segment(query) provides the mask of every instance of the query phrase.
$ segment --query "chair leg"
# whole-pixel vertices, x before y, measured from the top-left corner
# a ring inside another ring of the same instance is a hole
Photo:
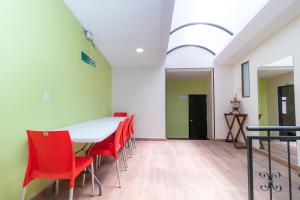
[[[116,162],[117,173],[118,177],[119,188],[121,188],[120,174],[119,165],[118,160],[114,161]]]
[[[133,156],[133,153],[132,142],[130,138],[128,141],[130,151],[130,155]]]
[[[125,150],[127,146],[128,150],[129,148],[129,153],[127,154],[127,149],[126,151],[126,155],[129,155],[127,156],[131,157],[130,148],[129,141],[126,141]]]
[[[26,185],[25,187],[23,187],[21,194],[21,198],[19,199],[24,200],[25,199],[25,195],[27,187]]]
[[[80,186],[84,187],[85,183],[86,175],[86,171],[88,170],[84,169],[82,181],[82,185]]]
[[[99,156],[97,155],[96,157],[96,161],[94,162],[95,164],[95,168],[97,171],[98,167],[98,164]]]
[[[95,177],[94,172],[94,167],[92,162],[91,167],[91,174],[92,188],[92,196],[94,197],[95,196],[94,193],[94,188],[95,184],[94,183],[95,179],[94,175]]]
[[[74,188],[70,188],[69,193],[69,200],[73,200],[73,192]]]
[[[98,163],[96,164],[98,164],[98,168],[100,168],[101,160],[102,156],[101,158],[101,155],[99,155]]]
[[[125,148],[123,148],[122,151],[123,158],[125,170],[127,171],[128,168],[126,155],[125,150]]]
[[[136,150],[136,141],[135,134],[132,134],[133,138],[134,147]]]
[[[55,194],[57,195],[59,191],[59,179],[56,179],[55,186]]]

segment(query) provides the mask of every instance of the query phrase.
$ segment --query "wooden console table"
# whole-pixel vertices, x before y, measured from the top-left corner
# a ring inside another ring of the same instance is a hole
[[[226,113],[224,114],[228,127],[228,131],[226,139],[226,142],[232,142],[235,148],[238,149],[245,149],[247,148],[246,143],[247,145],[247,141],[246,136],[244,130],[244,124],[248,115],[246,114],[238,114]],[[240,134],[242,134],[245,144],[243,145],[238,144],[238,139]],[[232,130],[236,120],[238,125],[238,130],[236,134],[235,136]],[[229,139],[230,138],[232,139]]]

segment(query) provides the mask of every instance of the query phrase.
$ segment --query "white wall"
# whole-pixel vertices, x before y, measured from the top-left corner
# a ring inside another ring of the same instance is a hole
[[[236,92],[242,101],[241,110],[249,115],[245,125],[258,125],[258,108],[257,75],[257,68],[285,57],[289,56],[293,56],[295,69],[294,72],[295,96],[295,101],[299,103],[300,95],[300,41],[299,37],[300,33],[300,17],[299,17],[275,35],[263,43],[246,57],[235,64],[231,66],[225,66],[218,63],[214,63],[209,66],[194,65],[196,61],[189,66],[185,65],[183,61],[180,61],[180,65],[176,66],[169,65],[170,57],[172,53],[167,56],[166,64],[166,68],[182,68],[186,67],[189,68],[214,67],[214,71],[215,109],[215,139],[225,139],[227,132],[227,126],[224,117],[224,113],[231,111],[230,103]],[[126,111],[137,114],[136,125],[136,133],[137,137],[146,138],[165,138],[165,69],[162,67],[155,67],[151,68],[114,68],[112,72],[113,74],[113,82],[112,86],[113,100],[112,105],[113,111]],[[249,60],[250,64],[250,75],[251,93],[249,98],[241,98],[241,63]],[[297,124],[300,124],[300,105],[296,104],[296,116]],[[180,60],[185,57],[179,53],[177,56],[181,56]],[[253,132],[248,134],[256,135],[257,133]],[[171,56],[174,57],[175,53]],[[177,63],[173,60],[174,64]]]
[[[249,60],[250,66],[250,85],[251,85],[249,98],[242,98],[242,103],[241,107],[242,111],[247,113],[251,116],[249,116],[248,124],[254,125],[258,125],[258,105],[257,82],[257,68],[263,66],[267,64],[292,55],[294,60],[295,71],[294,75],[295,79],[295,93],[296,99],[300,99],[300,91],[296,89],[299,88],[300,80],[299,73],[300,75],[300,41],[299,37],[300,33],[300,19],[299,17],[291,23],[280,32],[270,38],[253,51],[246,57],[242,59],[237,63],[233,66],[234,70],[234,90],[236,91],[241,89],[241,63]],[[300,122],[300,106],[296,106],[297,114],[297,119],[298,125]]]
[[[225,139],[227,135],[228,129],[225,119],[224,114],[229,112],[232,110],[231,107],[230,101],[232,101],[234,97],[233,82],[233,69],[231,66],[221,65],[220,64],[215,62],[214,65],[214,83],[215,111],[215,139]]]
[[[166,138],[165,117],[165,69],[162,67],[153,67],[149,68],[112,68],[112,111],[126,111],[130,113],[134,113],[136,115],[135,126],[135,133],[137,138]]]
[[[300,99],[300,37],[299,39],[300,31],[300,17],[298,17],[294,20],[279,32],[271,37],[254,50],[247,56],[235,64],[233,65],[234,71],[234,89],[236,90],[241,88],[241,63],[249,60],[250,66],[250,81],[251,87],[250,91],[251,93],[249,98],[242,98],[242,111],[249,114],[247,125],[258,125],[258,103],[257,80],[257,68],[264,65],[278,60],[284,58],[288,56],[293,56],[294,64],[294,82],[295,86],[296,118],[296,122],[299,126],[300,122],[300,104],[298,103]],[[299,152],[300,154],[300,148],[298,148]],[[259,134],[257,133],[251,133],[254,134]]]

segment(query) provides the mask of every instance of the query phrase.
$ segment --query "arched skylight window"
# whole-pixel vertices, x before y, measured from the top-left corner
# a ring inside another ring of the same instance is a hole
[[[221,49],[219,48],[223,48],[232,37],[233,36],[224,31],[220,29],[210,26],[199,25],[195,25],[193,26],[189,26],[181,29],[177,31],[172,34],[171,35],[169,39],[169,49],[171,49],[177,46],[185,44],[194,44],[203,46],[208,48],[212,51],[216,53],[218,53]]]
[[[204,47],[210,50],[208,53],[213,52],[217,54],[225,47],[235,34],[239,32],[257,13],[267,2],[269,0],[194,0],[176,0],[175,5],[171,29],[172,33],[170,36],[168,51],[181,46],[186,49],[191,45]]]

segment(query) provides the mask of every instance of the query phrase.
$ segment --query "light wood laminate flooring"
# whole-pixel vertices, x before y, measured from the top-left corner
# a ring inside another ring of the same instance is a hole
[[[118,183],[114,160],[110,158],[103,158],[100,169],[96,170],[96,174],[102,182],[103,186],[103,196],[90,197],[91,191],[91,186],[89,178],[84,188],[78,186],[81,182],[81,177],[78,177],[74,193],[74,199],[88,199],[119,200],[248,200],[247,177],[247,161],[246,150],[238,150],[233,148],[232,144],[228,143],[212,141],[180,140],[168,140],[166,141],[137,141],[137,149],[134,150],[134,156],[128,159],[128,163],[129,167],[128,171],[124,171],[122,157],[120,157],[122,188],[117,188]],[[267,169],[267,158],[260,154],[254,152],[254,177],[255,199],[260,200],[267,200],[269,193],[260,190],[259,185],[268,181],[259,177],[258,173],[263,169]],[[281,171],[282,177],[274,182],[282,184],[283,190],[281,193],[273,192],[273,199],[283,200],[288,198],[288,192],[287,167],[273,161],[273,169]],[[65,182],[60,188],[60,192],[58,196],[53,195],[50,191],[37,199],[67,199],[68,195],[68,186]],[[293,195],[294,199],[300,199],[300,194],[298,188],[300,184],[300,179],[295,171],[292,171],[293,181]]]

